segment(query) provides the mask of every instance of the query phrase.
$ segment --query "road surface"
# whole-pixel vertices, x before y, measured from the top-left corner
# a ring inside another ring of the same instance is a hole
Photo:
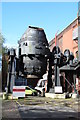
[[[3,119],[1,120],[12,119],[21,119],[19,120],[27,119],[31,119],[36,120],[41,118],[42,120],[42,118],[47,119],[51,119],[55,118],[56,120],[60,119],[63,120],[64,119],[68,120],[66,119],[73,120],[80,119],[80,114],[79,116],[80,112],[80,103],[79,99],[71,99],[73,98],[67,99],[55,99],[43,97],[38,97],[28,96],[28,97],[24,99],[12,100],[3,100],[2,105],[2,117]]]

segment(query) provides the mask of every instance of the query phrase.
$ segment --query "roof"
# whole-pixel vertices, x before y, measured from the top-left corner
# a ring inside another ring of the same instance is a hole
[[[60,36],[61,37],[64,31],[65,32],[73,23],[77,22],[78,18],[79,17],[76,18],[67,26],[56,36],[59,37]],[[52,45],[54,40],[56,39],[54,37],[49,43],[50,47]]]
[[[66,65],[60,68],[60,71],[75,71],[79,69],[80,71],[80,62],[79,62],[77,63],[76,63],[71,66],[70,65]]]

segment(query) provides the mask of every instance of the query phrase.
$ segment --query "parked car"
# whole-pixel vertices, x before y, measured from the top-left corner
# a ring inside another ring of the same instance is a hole
[[[42,79],[41,78],[38,82],[36,88],[35,86],[35,90],[37,90],[38,96],[45,96],[45,87],[47,90],[47,83],[46,85],[47,81],[48,80]]]
[[[28,95],[33,95],[33,96],[37,95],[37,91],[33,89],[28,86],[27,85],[25,89],[25,93],[26,97]]]

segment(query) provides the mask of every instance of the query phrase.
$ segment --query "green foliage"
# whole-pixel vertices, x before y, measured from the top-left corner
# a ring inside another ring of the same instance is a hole
[[[2,54],[2,70],[1,68],[2,74],[2,90],[4,90],[7,83],[7,78],[8,64],[8,57],[5,53],[5,49],[6,49],[3,45],[3,44],[5,41],[5,39],[1,33],[0,34],[0,57]],[[1,82],[1,78],[0,80]],[[0,75],[0,77],[1,77],[1,76]]]
[[[5,54],[3,54],[2,57],[2,90],[4,90],[6,85],[7,85],[7,78],[8,66],[8,56]]]
[[[0,34],[0,56],[2,54],[3,44],[5,40],[1,33]]]

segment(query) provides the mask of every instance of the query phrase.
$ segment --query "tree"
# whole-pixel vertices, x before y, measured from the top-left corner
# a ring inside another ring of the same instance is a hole
[[[0,33],[0,56],[2,58],[2,60],[0,59],[2,64],[2,68],[0,72],[0,83],[2,83],[2,87],[1,84],[0,84],[0,89],[4,90],[7,83],[7,71],[8,71],[8,55],[7,54],[5,54],[5,50],[6,48],[3,46],[3,44],[5,42],[5,39],[2,34]],[[2,75],[2,77],[1,76]],[[1,79],[2,78],[2,79]]]
[[[2,57],[2,88],[3,92],[4,90],[7,85],[7,78],[8,66],[8,55],[7,54],[3,54]]]
[[[1,33],[0,34],[0,55],[2,55],[2,47],[4,50],[3,46],[3,42],[4,44],[5,39]]]
[[[3,36],[2,36],[0,32],[0,91],[2,91],[2,72],[1,71],[2,61],[1,56],[2,58],[2,48],[4,40]]]

